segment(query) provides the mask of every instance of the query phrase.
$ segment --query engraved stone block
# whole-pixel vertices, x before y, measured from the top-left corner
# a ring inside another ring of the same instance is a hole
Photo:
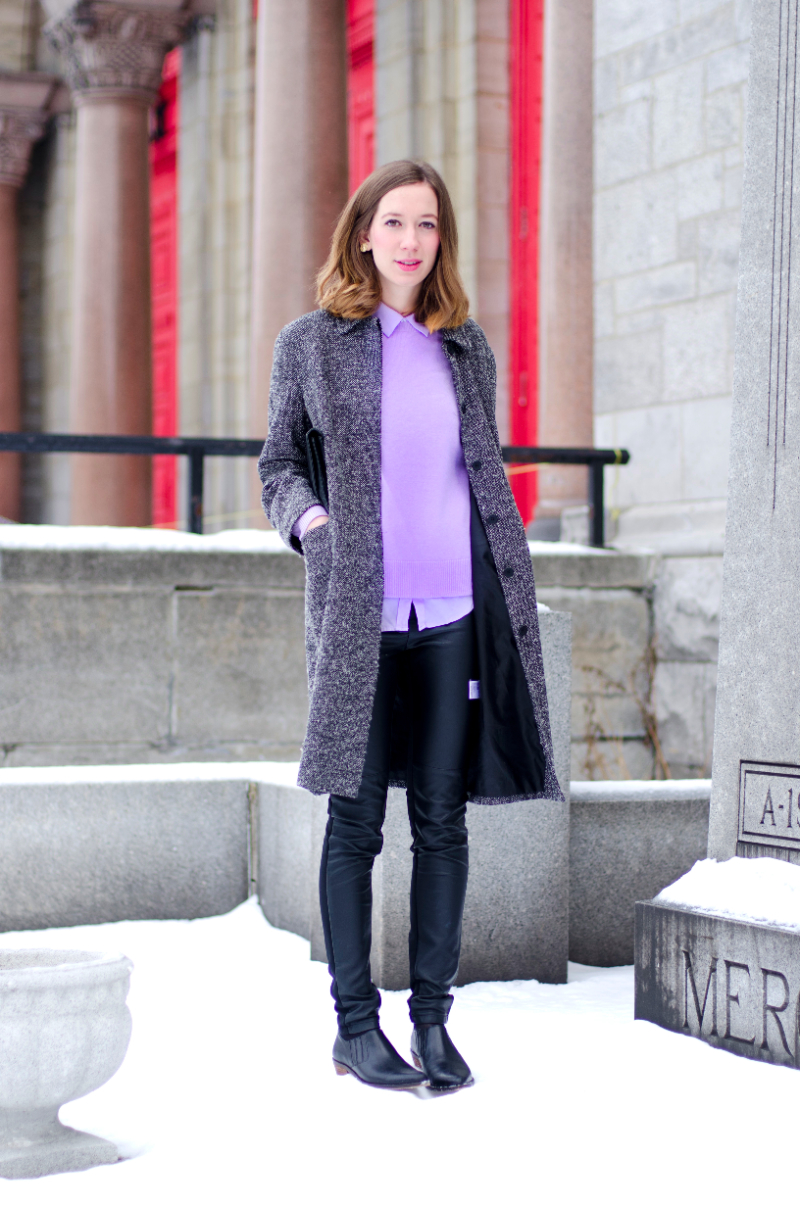
[[[702,912],[649,902],[636,904],[636,941],[635,1017],[749,1058],[796,1068],[800,1062],[800,1045],[798,1041],[798,1005],[800,998],[800,931],[725,918]]]

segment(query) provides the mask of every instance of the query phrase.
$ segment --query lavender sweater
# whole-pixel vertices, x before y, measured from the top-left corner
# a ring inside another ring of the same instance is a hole
[[[412,603],[421,629],[450,623],[469,613],[473,608],[470,530],[470,501],[468,479],[461,442],[459,416],[450,367],[442,349],[440,334],[430,332],[412,317],[405,318],[381,302],[377,312],[382,328],[381,473],[384,582],[383,631],[407,631]],[[313,517],[327,514],[322,507],[309,508],[292,529],[301,539]]]

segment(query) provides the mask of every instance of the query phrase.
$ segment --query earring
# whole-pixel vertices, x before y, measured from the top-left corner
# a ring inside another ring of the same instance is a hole
[[[368,244],[364,243],[360,245],[360,250],[363,254],[364,253],[368,252],[370,249]]]

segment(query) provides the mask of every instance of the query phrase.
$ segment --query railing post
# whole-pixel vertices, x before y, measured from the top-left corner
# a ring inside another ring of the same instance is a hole
[[[190,471],[189,476],[189,531],[196,534],[202,535],[203,529],[203,496],[204,474],[204,453],[202,448],[189,452]]]
[[[591,531],[591,546],[603,548],[604,543],[604,464],[598,460],[594,460],[590,466],[590,495]]]

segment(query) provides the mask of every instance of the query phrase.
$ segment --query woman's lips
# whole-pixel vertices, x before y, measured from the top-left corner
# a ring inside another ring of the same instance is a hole
[[[420,260],[415,260],[405,261],[397,260],[396,262],[403,271],[410,272],[414,271],[421,265],[422,261]]]

